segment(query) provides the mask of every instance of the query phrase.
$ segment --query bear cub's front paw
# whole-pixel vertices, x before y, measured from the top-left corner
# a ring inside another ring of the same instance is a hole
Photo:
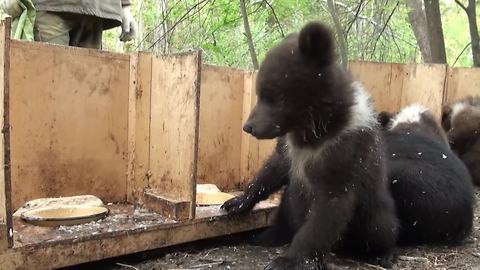
[[[225,202],[221,207],[221,209],[225,210],[229,214],[239,214],[247,212],[253,208],[254,206],[253,200],[248,196],[244,194],[241,195],[233,198]]]

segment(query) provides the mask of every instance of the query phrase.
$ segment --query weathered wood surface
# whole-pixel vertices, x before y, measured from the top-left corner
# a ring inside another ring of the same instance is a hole
[[[136,122],[137,116],[137,101],[136,96],[138,80],[138,54],[131,54],[129,61],[129,70],[128,103],[127,135],[127,166],[126,193],[126,201],[133,203],[135,200],[135,186],[136,180],[135,169],[136,165],[135,161],[136,149],[136,136],[137,126]]]
[[[401,107],[407,106],[413,103],[418,103],[423,105],[430,109],[436,117],[440,117],[443,100],[443,96],[446,79],[446,65],[436,64],[424,64],[420,65],[416,64],[408,64],[403,66],[404,67],[403,72],[404,72],[401,96]]]
[[[150,168],[151,176],[148,182],[150,188],[167,199],[174,201],[191,201],[190,219],[194,217],[195,201],[195,190],[197,167],[199,113],[200,85],[200,52],[168,56],[153,56],[152,63],[151,106],[150,133]]]
[[[12,226],[11,189],[10,151],[10,130],[9,125],[10,119],[9,102],[10,90],[9,92],[10,82],[9,78],[10,66],[10,56],[9,52],[10,40],[10,25],[11,21],[8,17],[6,20],[0,22],[0,81],[3,82],[0,86],[0,127],[2,127],[2,136],[0,136],[0,253],[5,249],[13,245],[12,235],[13,231]]]
[[[185,201],[165,197],[160,194],[155,190],[145,190],[143,197],[143,202],[146,207],[163,216],[177,221],[181,221],[188,220],[191,216],[191,206],[192,204],[190,200]]]
[[[241,145],[244,81],[245,71],[230,68],[202,65],[201,85],[199,148],[198,167],[198,179],[199,183],[210,183],[215,184],[223,191],[227,190],[238,189],[240,178]]]
[[[480,68],[448,68],[447,87],[445,93],[445,102],[448,103],[454,102],[456,100],[461,99],[467,96],[473,95],[480,96]]]
[[[242,131],[241,140],[241,157],[240,161],[241,163],[240,167],[241,169],[241,183],[244,187],[251,179],[255,174],[258,169],[259,155],[259,145],[260,141],[255,139],[250,135]],[[243,98],[242,125],[246,122],[251,111],[255,105],[256,101],[255,88],[256,73],[251,72],[245,74]]]
[[[92,194],[100,197],[105,201],[125,201],[128,163],[128,129],[129,78],[130,68],[128,55],[104,53],[91,50],[17,41],[12,40],[11,45],[11,64],[10,77],[12,94],[10,98],[13,208],[18,208],[26,201],[37,198],[86,194]]]
[[[380,111],[387,110],[387,111],[396,110],[400,107],[400,100],[398,94],[401,90],[401,80],[397,79],[401,77],[399,65],[393,64],[388,64],[372,62],[354,61],[349,62],[349,69],[354,79],[361,81],[364,86],[370,93],[375,103],[376,109]],[[399,82],[400,84],[396,83],[394,82]]]
[[[118,205],[111,206],[112,212],[106,220],[95,223],[61,228],[44,228],[27,225],[16,218],[16,226],[19,230],[16,240],[15,247],[0,254],[0,269],[4,270],[15,269],[51,269],[114,257],[202,239],[225,235],[266,227],[272,222],[273,210],[278,201],[266,201],[261,203],[249,214],[240,216],[228,217],[216,207],[197,207],[196,219],[178,223],[171,220],[166,220],[151,212],[134,212],[133,207]]]
[[[134,173],[133,182],[128,182],[129,192],[127,193],[129,202],[139,202],[142,198],[144,190],[148,187],[148,180],[151,174],[150,171],[150,132],[151,110],[151,95],[152,73],[152,55],[147,53],[138,53],[137,58],[137,70],[135,90],[135,142]],[[131,123],[130,126],[134,127]]]
[[[446,65],[434,64],[423,65],[411,64],[405,64],[383,63],[371,62],[353,61],[349,63],[349,69],[354,79],[361,81],[365,87],[371,94],[377,110],[382,111],[384,110],[393,112],[398,110],[413,103],[419,103],[429,108],[436,116],[440,116],[446,77]]]

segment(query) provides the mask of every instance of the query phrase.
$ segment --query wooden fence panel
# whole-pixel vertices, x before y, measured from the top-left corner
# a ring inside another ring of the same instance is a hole
[[[195,202],[195,190],[198,141],[200,69],[200,55],[198,51],[193,53],[167,56],[154,56],[152,60],[150,139],[150,171],[149,186],[155,194],[165,199],[165,207],[169,208],[170,202],[178,202],[181,207],[181,211],[175,219],[194,218]]]
[[[480,68],[448,68],[448,74],[445,95],[445,102],[448,103],[458,100],[470,95],[480,96]]]
[[[96,195],[108,202],[125,201],[128,163],[128,117],[130,57],[122,54],[102,53],[92,50],[23,42],[12,40],[11,45],[11,63],[10,78],[12,82],[10,99],[13,208],[18,208],[26,201],[40,197],[65,196],[84,194]]]
[[[199,151],[198,166],[198,181],[201,183],[210,183],[215,184],[222,190],[231,190],[238,187],[240,177],[242,122],[244,79],[245,72],[241,70],[236,69],[203,65],[201,79]]]

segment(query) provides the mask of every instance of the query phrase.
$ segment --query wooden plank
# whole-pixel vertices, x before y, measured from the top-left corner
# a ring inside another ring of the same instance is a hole
[[[470,95],[475,96],[480,96],[480,68],[448,68],[448,77],[446,86],[445,101],[446,103],[450,103],[463,98]]]
[[[395,73],[394,74],[393,68],[398,66],[398,65],[387,63],[368,62],[360,61],[351,61],[349,64],[349,69],[354,79],[360,81],[371,95],[375,103],[376,110],[381,111],[391,111],[398,110],[400,103],[400,89],[396,88],[394,82],[397,78],[393,77]]]
[[[136,99],[138,64],[138,54],[131,54],[129,61],[130,65],[129,80],[129,91],[128,95],[129,99],[128,104],[128,120],[127,124],[128,138],[127,140],[128,144],[128,154],[127,161],[128,159],[127,170],[127,181],[126,185],[127,191],[127,201],[132,203],[135,202],[135,157],[136,135],[136,119],[137,115],[136,110]]]
[[[440,117],[441,113],[446,76],[446,65],[438,64],[408,64],[403,66],[404,76],[402,88],[401,108],[407,106],[413,103],[418,103],[423,105],[430,109],[436,117]]]
[[[419,103],[431,109],[435,115],[440,116],[441,104],[443,97],[443,91],[445,83],[446,65],[434,64],[423,65],[417,64],[396,64],[354,61],[349,63],[349,68],[354,78],[360,81],[365,85],[367,90],[371,93],[376,105],[376,109],[379,111],[385,110],[394,112],[413,103]]]
[[[135,157],[133,195],[133,199],[128,200],[138,202],[142,199],[143,193],[148,186],[148,181],[150,174],[150,132],[151,110],[151,94],[152,72],[152,54],[144,53],[138,53],[137,60],[137,75],[136,96],[135,103],[136,101],[135,137]]]
[[[148,180],[150,173],[150,104],[151,100],[150,100],[152,77],[152,55],[147,53],[139,53],[136,55],[137,67],[135,77],[136,82],[135,89],[135,138],[133,176],[133,180],[127,183],[128,190],[127,195],[127,200],[130,202],[140,203],[143,196],[143,193],[148,186]]]
[[[202,68],[200,107],[200,122],[199,145],[198,170],[198,182],[216,184],[218,188],[224,191],[239,188],[240,176],[241,140],[242,132],[242,120],[244,77],[244,71],[236,69],[204,65]]]
[[[386,111],[397,112],[401,110],[402,106],[403,85],[404,83],[404,64],[397,64],[393,63],[391,66],[391,77],[390,84],[388,89],[388,93],[384,96],[388,98],[389,94],[390,95],[395,98],[390,99],[391,102],[389,106],[385,108]]]
[[[200,52],[168,56],[157,56],[152,58],[152,77],[150,139],[150,166],[151,176],[149,180],[149,187],[157,193],[170,200],[187,201],[191,202],[190,218],[194,218],[196,173],[198,145],[199,108]]]
[[[144,194],[143,199],[144,205],[148,208],[168,218],[180,221],[186,220],[190,218],[191,205],[191,201],[185,201],[177,200],[173,198],[167,198],[158,193],[154,190],[147,190]]]
[[[128,131],[129,75],[130,71],[129,56],[84,49],[15,41],[11,42],[11,67],[10,80],[16,82],[12,84],[11,109],[11,135],[13,207],[18,208],[27,200],[43,197],[51,197],[90,194],[95,195],[108,202],[126,200],[126,186],[128,159]]]
[[[0,77],[0,81],[3,82],[0,86],[0,112],[1,118],[0,118],[3,136],[0,136],[0,162],[1,166],[0,173],[0,252],[12,246],[13,244],[13,239],[11,199],[11,181],[10,158],[10,122],[9,99],[10,93],[9,89],[10,85],[9,75],[10,69],[10,29],[11,21],[9,17],[5,20],[0,22],[0,53]]]
[[[279,202],[263,201],[253,211],[245,215],[232,217],[220,212],[219,207],[197,207],[197,218],[184,222],[175,222],[150,220],[148,215],[136,222],[133,218],[123,221],[124,217],[135,216],[132,209],[128,211],[121,211],[120,223],[113,220],[108,226],[128,226],[121,230],[105,230],[105,228],[94,227],[93,230],[87,230],[76,233],[61,233],[58,229],[44,228],[43,233],[52,234],[51,239],[25,245],[16,246],[0,254],[0,264],[2,270],[16,269],[20,270],[39,269],[52,269],[124,255],[208,238],[242,232],[265,227],[271,224],[275,207]],[[32,239],[25,235],[23,239]],[[34,234],[35,230],[29,232]]]
[[[259,141],[254,138],[250,135],[242,131],[241,136],[241,166],[240,164],[241,172],[241,182],[243,187],[248,184],[258,169],[259,153]],[[256,73],[250,72],[252,73],[246,73],[244,77],[245,82],[244,83],[243,101],[242,118],[242,124],[246,122],[251,111],[255,105],[256,101],[255,89]]]

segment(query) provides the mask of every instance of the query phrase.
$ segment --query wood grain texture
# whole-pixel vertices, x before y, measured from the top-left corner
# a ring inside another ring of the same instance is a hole
[[[0,253],[13,245],[12,232],[13,234],[12,221],[11,192],[10,147],[10,113],[9,109],[10,105],[9,99],[10,93],[10,81],[9,77],[10,69],[10,33],[11,19],[8,18],[0,22],[0,79],[3,83],[0,86],[0,121],[0,125],[2,128],[2,136],[0,136],[0,215]]]
[[[254,138],[250,135],[242,131],[241,136],[241,157],[240,161],[241,163],[240,167],[241,173],[241,183],[243,189],[255,174],[258,170],[259,150],[259,141]],[[253,72],[245,73],[244,80],[242,120],[242,126],[246,121],[251,111],[255,105],[256,101],[255,89],[256,73]]]
[[[128,200],[141,203],[144,190],[148,187],[148,180],[151,174],[150,171],[150,132],[151,110],[151,95],[152,73],[152,55],[147,53],[138,53],[137,58],[137,73],[136,78],[137,82],[135,92],[135,112],[136,116],[135,121],[135,151],[134,174],[134,183],[128,183],[133,186],[131,189],[132,195],[129,191],[128,195],[134,197]]]
[[[200,86],[200,52],[167,56],[153,56],[152,63],[151,108],[150,131],[150,166],[151,176],[149,180],[149,187],[167,199],[191,202],[191,214],[190,218],[194,218],[195,196],[195,189],[197,169],[198,134]]]
[[[137,115],[136,108],[137,110],[136,99],[137,82],[138,66],[138,54],[131,54],[129,61],[130,66],[129,69],[128,108],[128,114],[127,127],[128,133],[127,144],[127,181],[126,186],[127,190],[126,193],[127,201],[131,203],[135,203],[135,185],[136,181],[135,168],[135,157],[136,135],[136,121]]]
[[[11,41],[11,68],[10,77],[12,94],[10,98],[12,175],[13,207],[18,208],[26,201],[37,198],[90,194],[95,195],[108,202],[126,200],[126,186],[128,159],[128,127],[129,79],[130,67],[128,55],[108,53],[91,50],[17,41]]]
[[[450,103],[463,98],[467,96],[480,96],[480,68],[448,68],[447,84],[445,95],[445,103]]]
[[[385,111],[395,112],[413,103],[419,103],[429,108],[436,116],[440,116],[441,105],[443,100],[446,72],[446,65],[436,64],[400,64],[354,61],[349,64],[350,71],[355,80],[358,80],[364,84],[366,90],[370,92],[375,103],[376,110],[380,111],[387,110]]]
[[[443,95],[445,86],[446,74],[446,65],[438,64],[408,64],[403,66],[403,76],[404,76],[402,88],[401,107],[407,106],[413,103],[418,103],[423,105],[430,109],[436,117],[440,117],[443,100]]]
[[[399,77],[395,77],[396,74],[393,69],[393,64],[358,61],[351,61],[349,64],[349,70],[355,80],[361,81],[365,88],[371,95],[375,103],[375,107],[377,111],[390,110],[394,110],[398,109],[400,105],[400,101],[399,97],[400,93],[398,88],[396,87],[395,82]]]
[[[151,210],[159,214],[160,214],[164,217],[178,221],[182,221],[190,219],[191,214],[191,201],[183,201],[165,197],[158,193],[154,190],[146,190],[143,197],[143,202],[146,207]]]
[[[244,76],[245,72],[241,70],[230,68],[203,65],[201,78],[200,119],[199,148],[198,171],[198,182],[215,184],[220,189],[224,191],[238,188],[240,179],[241,145],[242,127],[243,93],[244,89]]]

